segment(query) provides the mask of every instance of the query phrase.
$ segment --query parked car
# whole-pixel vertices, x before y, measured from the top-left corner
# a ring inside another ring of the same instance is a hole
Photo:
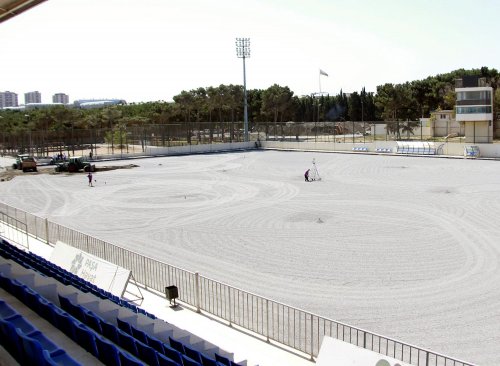
[[[37,171],[37,163],[36,159],[32,156],[28,154],[20,154],[16,157],[16,161],[12,166],[13,169],[18,169],[24,171],[22,172],[31,171]]]
[[[58,163],[54,170],[57,172],[68,172],[72,173],[77,172],[82,170],[86,172],[91,172],[95,171],[95,165],[91,164],[82,157],[70,157],[69,159],[61,163]]]

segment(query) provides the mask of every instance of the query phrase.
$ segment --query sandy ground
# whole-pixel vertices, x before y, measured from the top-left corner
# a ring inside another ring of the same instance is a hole
[[[132,161],[140,167],[95,173],[95,188],[88,187],[86,175],[24,174],[0,183],[0,200],[12,205],[133,250],[294,306],[438,352],[482,365],[500,365],[500,224],[500,162],[445,159],[299,152],[255,151],[248,152],[145,159]],[[314,157],[323,180],[319,182],[304,182],[303,173]]]

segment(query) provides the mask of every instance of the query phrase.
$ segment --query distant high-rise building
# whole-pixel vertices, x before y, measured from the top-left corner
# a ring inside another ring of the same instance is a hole
[[[0,108],[11,107],[17,107],[18,105],[18,95],[15,93],[8,91],[4,91],[6,92],[0,92]]]
[[[25,104],[34,103],[41,103],[41,93],[37,91],[32,91],[34,92],[29,92],[24,94],[25,98]]]
[[[67,94],[61,93],[55,93],[52,98],[52,102],[55,103],[69,104],[69,97]]]

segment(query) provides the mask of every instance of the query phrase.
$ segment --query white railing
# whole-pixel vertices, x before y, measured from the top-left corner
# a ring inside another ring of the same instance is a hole
[[[321,316],[251,293],[203,276],[196,272],[191,272],[139,254],[80,232],[36,216],[19,209],[0,203],[0,219],[7,217],[12,218],[11,225],[16,224],[31,236],[50,244],[60,241],[128,269],[132,271],[136,281],[148,288],[163,293],[166,286],[175,285],[179,290],[179,300],[196,308],[198,312],[202,311],[220,318],[243,329],[262,336],[268,341],[272,340],[308,355],[313,359],[317,357],[324,336],[329,336],[407,363],[418,366],[474,366],[474,364],[443,355],[435,352]]]

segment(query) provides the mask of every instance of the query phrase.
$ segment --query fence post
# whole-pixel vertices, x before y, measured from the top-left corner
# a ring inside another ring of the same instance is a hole
[[[366,348],[366,332],[363,332],[363,348],[367,349]]]
[[[266,336],[266,340],[269,344],[269,309],[268,304],[269,300],[267,298],[266,300],[266,329],[267,327]]]
[[[200,296],[201,292],[200,285],[199,276],[199,272],[195,272],[195,287],[196,307],[196,312],[199,313],[201,312],[200,307]]]
[[[426,352],[426,361],[425,365],[428,366],[429,366],[429,352]]]
[[[49,225],[48,220],[49,219],[45,218],[45,222],[46,236],[46,242],[49,246],[50,242],[49,229]]]
[[[231,287],[228,287],[228,298],[229,316],[229,326],[232,327],[232,318],[231,303],[232,305],[231,298]]]
[[[310,358],[312,362],[314,360],[313,356],[314,350],[313,352],[314,342],[314,335],[313,318],[313,314],[310,314],[311,323],[310,328],[310,343],[311,349]]]

